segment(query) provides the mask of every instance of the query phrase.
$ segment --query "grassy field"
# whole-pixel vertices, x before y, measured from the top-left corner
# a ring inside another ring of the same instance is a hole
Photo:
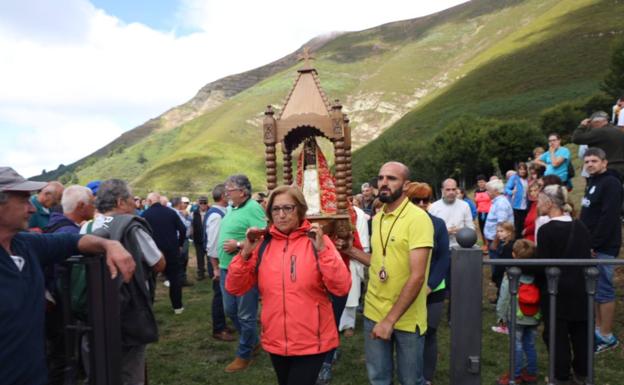
[[[184,289],[185,312],[181,315],[173,315],[165,288],[159,286],[155,308],[160,330],[160,341],[148,347],[149,384],[154,385],[228,384],[235,385],[256,385],[275,384],[276,380],[267,353],[261,353],[249,369],[242,373],[228,374],[222,370],[234,357],[236,344],[216,341],[212,338],[211,311],[212,290],[210,281],[206,280],[197,283],[192,287]],[[481,285],[484,292],[483,313],[482,384],[493,384],[496,378],[505,371],[508,364],[508,340],[506,336],[494,333],[489,329],[495,322],[495,310],[487,299],[495,294],[494,287],[485,280]],[[347,339],[342,337],[339,360],[335,366],[332,384],[341,385],[368,384],[364,356],[361,316],[359,314],[355,337]],[[596,356],[596,385],[621,385],[624,372],[621,365],[624,360],[624,351],[621,347],[616,350]],[[449,385],[448,375],[450,331],[447,322],[442,322],[439,331],[439,360],[434,385]],[[617,282],[618,294],[616,331],[620,339],[624,340],[624,271],[619,270]],[[547,372],[547,353],[544,345],[539,337],[538,348],[540,384],[546,383],[542,380]],[[189,277],[194,277],[194,267],[189,267]]]

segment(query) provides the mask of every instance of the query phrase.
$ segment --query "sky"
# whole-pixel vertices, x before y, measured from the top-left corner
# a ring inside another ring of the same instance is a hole
[[[427,15],[461,3],[467,0],[386,0],[382,3],[370,0],[317,0],[313,2],[297,2],[286,0],[243,1],[239,0],[54,0],[0,0],[0,166],[9,166],[27,177],[70,164],[102,147],[123,133],[192,98],[201,87],[214,80],[261,66],[291,53],[313,37],[335,31],[357,31],[389,22]]]

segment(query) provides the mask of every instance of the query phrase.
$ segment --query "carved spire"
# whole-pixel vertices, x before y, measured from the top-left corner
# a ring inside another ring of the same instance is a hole
[[[304,63],[303,67],[298,71],[301,72],[306,72],[314,70],[313,66],[311,64],[311,60],[312,60],[316,59],[310,54],[310,50],[307,46],[303,48],[303,53],[298,55],[298,57],[297,57],[299,61],[303,61]]]

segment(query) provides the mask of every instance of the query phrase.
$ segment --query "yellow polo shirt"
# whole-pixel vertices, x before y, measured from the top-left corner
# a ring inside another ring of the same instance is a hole
[[[373,217],[371,240],[372,251],[368,287],[365,299],[364,315],[371,320],[377,322],[381,321],[389,312],[398,299],[400,293],[410,274],[409,252],[414,249],[425,247],[433,248],[433,225],[427,213],[414,205],[406,197],[401,205],[389,214],[382,211]],[[430,258],[429,254],[424,282],[421,290],[416,299],[396,323],[394,329],[409,332],[416,332],[417,328],[423,335],[427,329],[426,294],[426,284],[428,279]],[[379,279],[379,272],[382,266],[383,256],[382,240],[385,245],[388,238],[386,249],[385,268],[388,277],[384,283]]]

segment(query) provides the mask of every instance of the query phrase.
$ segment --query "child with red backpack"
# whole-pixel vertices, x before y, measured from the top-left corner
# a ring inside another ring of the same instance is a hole
[[[515,369],[514,378],[516,384],[533,385],[537,384],[537,353],[535,345],[537,330],[541,317],[539,308],[540,298],[539,288],[535,284],[533,275],[521,274],[519,281],[517,300],[515,343]],[[509,292],[509,278],[505,272],[500,290],[500,294],[497,304],[497,314],[500,324],[506,326],[511,319],[510,308],[512,298]],[[513,245],[512,254],[514,259],[520,259],[535,258],[535,243],[525,239],[519,239]],[[507,372],[497,380],[496,385],[508,385],[510,381],[510,376]]]

